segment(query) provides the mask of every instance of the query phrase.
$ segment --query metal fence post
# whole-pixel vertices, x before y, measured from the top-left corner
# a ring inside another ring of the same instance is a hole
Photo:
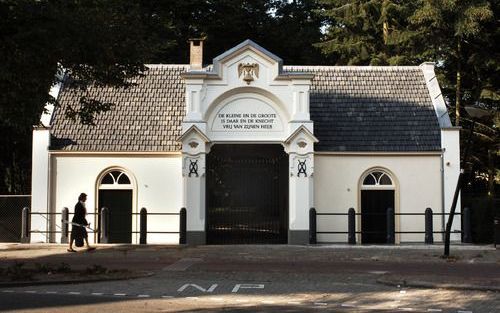
[[[310,208],[309,213],[309,243],[312,244],[317,244],[317,213],[315,209],[316,208]]]
[[[100,215],[100,238],[99,242],[102,243],[108,243],[109,241],[109,224],[108,219],[109,215],[109,211],[107,207],[103,207],[101,210]]]
[[[495,216],[494,219],[494,246],[496,249],[498,244],[499,246],[500,242],[500,218],[499,216]]]
[[[355,219],[355,212],[354,208],[349,208],[348,213],[348,244],[356,244],[356,238]]]
[[[463,243],[472,243],[471,224],[471,213],[470,209],[471,208],[465,207],[463,211]]]
[[[433,212],[431,208],[426,208],[425,213],[425,244],[432,244],[434,243],[433,236]]]
[[[68,243],[69,223],[69,211],[67,207],[64,207],[62,211],[61,224],[61,244],[63,244]]]
[[[394,244],[395,242],[395,236],[394,209],[390,207],[387,210],[387,232],[386,236],[387,240],[387,244]]]
[[[30,241],[30,234],[31,230],[30,219],[30,210],[28,207],[24,207],[22,211],[22,218],[21,237],[21,243],[29,243]]]
[[[139,243],[142,244],[146,244],[147,242],[147,212],[146,208],[143,207],[140,211],[140,236]]]
[[[187,215],[186,208],[181,208],[180,212],[180,216],[179,235],[179,244],[186,244],[187,242]]]

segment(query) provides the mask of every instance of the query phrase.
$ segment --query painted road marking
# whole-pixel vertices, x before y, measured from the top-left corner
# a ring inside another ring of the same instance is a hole
[[[91,295],[99,296],[103,295],[103,293],[94,292],[90,294],[93,294]]]
[[[287,304],[300,305],[301,303],[302,302],[294,301],[290,301],[288,302],[287,303]]]
[[[207,292],[211,293],[217,288],[218,284],[214,284],[212,285],[207,289],[204,288],[196,284],[192,284],[188,283],[189,284],[185,284],[182,286],[177,290],[179,293],[182,292],[189,287],[192,287],[197,289],[202,292]]]
[[[2,292],[7,293],[12,293],[15,291],[11,290],[2,290]]]
[[[340,305],[343,307],[356,307],[356,305],[352,304],[344,303]]]
[[[68,292],[68,294],[75,295],[79,295],[82,293],[78,292]]]
[[[442,312],[442,310],[440,309],[427,309],[428,312]]]
[[[38,291],[29,290],[24,292],[27,293],[36,294],[37,292]]]
[[[369,271],[368,273],[372,274],[381,275],[388,273],[388,271]]]
[[[412,311],[415,309],[411,308],[398,308],[399,310],[406,311]]]
[[[46,291],[46,294],[56,294],[59,292],[57,291]]]
[[[142,294],[137,296],[139,298],[149,298],[150,296],[151,295]]]
[[[163,267],[163,271],[184,271],[190,267],[191,266],[204,260],[200,258],[184,258],[164,268]]]
[[[166,295],[162,295],[161,298],[168,298],[166,299],[175,298],[172,296]]]
[[[232,293],[236,293],[241,289],[264,289],[264,284],[236,284],[232,291]]]
[[[329,305],[327,304],[329,303],[320,302],[315,302],[314,305],[323,306]]]
[[[266,304],[272,304],[277,303],[275,301],[265,300],[263,301],[261,301],[261,303]]]
[[[122,293],[115,293],[114,296],[126,296],[126,294]]]

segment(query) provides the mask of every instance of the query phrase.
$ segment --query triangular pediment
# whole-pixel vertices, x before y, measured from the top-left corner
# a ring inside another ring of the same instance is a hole
[[[185,131],[179,138],[178,141],[181,142],[188,138],[192,138],[194,136],[198,137],[206,143],[210,143],[210,139],[195,125],[193,125]]]
[[[248,39],[229,50],[225,52],[213,59],[214,68],[220,63],[222,63],[230,59],[247,51],[251,51],[257,54],[266,59],[271,63],[278,63],[281,68],[283,60],[279,57],[269,51],[251,40]]]
[[[302,125],[303,126],[298,127],[284,142],[288,144],[289,143],[290,143],[295,139],[300,136],[308,138],[310,140],[315,143],[319,141],[309,129]]]

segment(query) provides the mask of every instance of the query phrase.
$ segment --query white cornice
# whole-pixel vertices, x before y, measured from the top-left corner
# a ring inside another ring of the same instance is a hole
[[[182,155],[181,151],[174,151],[170,152],[166,151],[161,152],[159,151],[75,151],[53,150],[49,150],[49,154],[53,155],[76,156],[87,156],[92,155],[101,156],[105,155],[106,156],[111,156],[115,155],[123,157],[132,156],[130,157],[141,156],[159,156],[164,155],[173,156],[177,155],[180,156]]]
[[[413,152],[352,152],[332,151],[314,151],[315,155],[327,155],[350,156],[438,156],[442,154],[442,151],[427,151],[417,152],[419,151]]]

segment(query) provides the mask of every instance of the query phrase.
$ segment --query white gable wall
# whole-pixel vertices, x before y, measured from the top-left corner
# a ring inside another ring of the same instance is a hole
[[[373,168],[382,168],[393,174],[392,178],[396,181],[395,204],[395,213],[424,213],[426,208],[430,207],[436,213],[441,213],[441,193],[440,154],[400,155],[382,154],[316,154],[314,160],[315,164],[314,185],[314,204],[318,213],[347,213],[349,208],[354,208],[357,214],[361,212],[360,179],[365,172]],[[317,216],[318,231],[347,231],[348,227],[347,216]],[[396,231],[424,231],[425,220],[423,216],[396,216]],[[318,242],[338,242],[347,243],[347,234],[318,234]],[[396,242],[424,242],[424,234],[402,234],[396,237]],[[442,218],[434,215],[434,231],[440,231]],[[356,217],[356,230],[360,232],[360,218]],[[434,240],[441,241],[441,236],[435,233]],[[361,238],[358,234],[357,239],[359,244]]]
[[[82,191],[88,195],[87,204],[87,213],[96,213],[98,190],[98,179],[103,171],[113,167],[122,168],[129,174],[135,186],[132,209],[134,213],[138,213],[143,206],[150,213],[178,213],[183,205],[182,192],[182,167],[180,154],[164,155],[145,154],[141,155],[93,154],[52,154],[52,196],[54,200],[51,208],[51,212],[61,212],[64,207],[68,207],[70,212],[73,213],[78,196]],[[148,231],[172,231],[177,232],[179,228],[179,216],[161,216],[155,215],[148,218]],[[178,244],[178,234],[148,234],[147,243],[163,243]],[[86,217],[93,229],[96,225],[97,221],[92,214]],[[139,216],[135,215],[133,219],[133,231],[138,231]],[[55,220],[55,230],[60,230],[61,223],[59,215]],[[139,236],[134,234],[132,243],[139,243]],[[52,238],[52,241],[60,242],[60,234]],[[89,241],[93,243],[96,238],[89,233]]]

